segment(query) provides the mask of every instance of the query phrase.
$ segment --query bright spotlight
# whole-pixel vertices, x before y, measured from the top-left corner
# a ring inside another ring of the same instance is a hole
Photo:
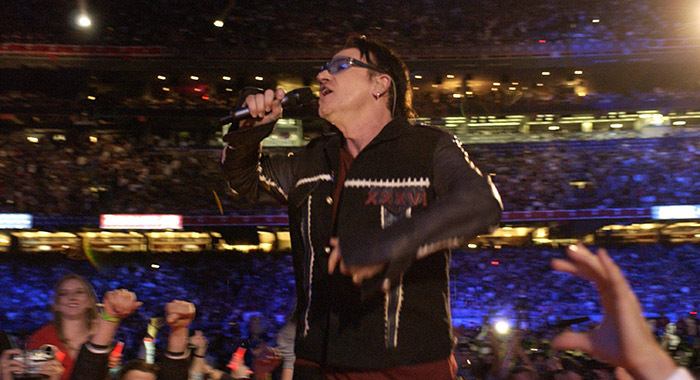
[[[77,17],[76,21],[77,25],[83,28],[87,28],[90,27],[92,23],[90,18],[87,14],[83,13],[82,13],[77,16]]]
[[[224,26],[224,22],[220,20],[215,20],[213,24],[217,27],[220,28]]]
[[[495,323],[494,327],[496,332],[502,335],[503,335],[507,334],[510,330],[510,326],[508,322],[506,321],[499,321]]]

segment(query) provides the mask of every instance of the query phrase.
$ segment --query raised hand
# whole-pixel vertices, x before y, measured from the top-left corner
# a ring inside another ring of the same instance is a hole
[[[180,328],[189,326],[195,317],[196,307],[191,303],[186,301],[174,300],[165,305],[165,317],[166,323],[172,328]]]
[[[129,316],[144,303],[137,301],[135,294],[125,289],[118,289],[106,292],[103,297],[103,310],[109,317],[121,320]]]
[[[570,273],[593,282],[599,293],[604,311],[603,321],[599,327],[590,333],[581,333],[565,332],[554,338],[552,347],[562,350],[580,350],[612,365],[626,368],[637,380],[665,380],[676,368],[675,364],[656,342],[644,318],[638,301],[621,271],[604,249],[599,249],[596,256],[581,244],[571,245],[567,251],[570,261],[558,259],[554,259],[551,264],[554,270]]]

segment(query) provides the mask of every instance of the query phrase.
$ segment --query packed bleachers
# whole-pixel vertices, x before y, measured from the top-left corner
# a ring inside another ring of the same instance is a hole
[[[96,215],[106,213],[180,213],[186,215],[211,215],[220,213],[216,197],[221,201],[224,214],[242,209],[280,207],[268,205],[257,205],[232,195],[227,188],[219,164],[220,148],[197,144],[191,137],[175,135],[165,139],[155,135],[95,134],[96,141],[91,143],[87,134],[66,135],[66,141],[54,141],[51,134],[46,134],[36,143],[28,142],[22,132],[0,137],[0,193],[2,197],[0,211],[29,213],[37,215]],[[673,137],[582,140],[500,144],[467,144],[466,148],[480,168],[491,175],[503,198],[505,211],[649,207],[653,205],[678,204],[700,204],[700,195],[696,190],[700,184],[700,170],[696,164],[700,157],[700,136],[691,134]]]
[[[545,43],[562,45],[556,48],[563,51],[577,50],[595,52],[606,50],[606,44],[619,51],[620,46],[645,48],[656,46],[658,40],[696,38],[692,28],[698,23],[691,15],[698,14],[691,4],[682,2],[634,1],[594,1],[579,5],[557,0],[538,0],[527,4],[506,0],[485,4],[447,0],[403,2],[399,8],[393,1],[270,2],[206,0],[194,4],[186,1],[158,1],[123,4],[107,2],[88,4],[87,10],[94,18],[92,29],[85,31],[70,26],[77,14],[76,3],[72,1],[58,1],[52,8],[52,12],[35,12],[42,5],[37,0],[2,4],[2,14],[11,15],[0,29],[0,42],[147,46],[165,46],[174,48],[177,55],[215,57],[309,57],[327,54],[340,47],[349,33],[366,33],[388,42],[406,55],[458,55],[496,47],[504,47],[504,53],[536,54]],[[220,18],[226,23],[223,28],[213,27],[213,21]]]

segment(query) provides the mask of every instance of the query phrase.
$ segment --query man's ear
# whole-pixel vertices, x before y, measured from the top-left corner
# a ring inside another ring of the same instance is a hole
[[[374,93],[379,93],[381,96],[388,92],[391,86],[391,81],[392,81],[391,77],[387,74],[378,74],[375,78]]]

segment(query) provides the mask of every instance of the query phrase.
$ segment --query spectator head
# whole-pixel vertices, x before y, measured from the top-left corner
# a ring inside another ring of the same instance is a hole
[[[371,40],[363,36],[352,36],[346,42],[345,49],[352,48],[357,48],[360,52],[360,57],[366,59],[367,63],[377,68],[379,72],[389,75],[392,79],[392,88],[389,93],[387,106],[392,113],[392,117],[401,117],[410,118],[417,117],[412,105],[412,88],[410,84],[409,71],[407,67],[394,51],[385,45],[377,41]],[[380,74],[369,69],[369,75],[374,76]]]
[[[83,319],[88,328],[92,326],[97,314],[97,298],[93,287],[86,279],[79,275],[70,273],[59,279],[54,288],[54,297],[52,309],[54,317],[54,323],[58,332],[60,340],[65,340],[63,332],[63,322],[67,319]]]
[[[159,367],[154,364],[149,363],[142,359],[135,359],[128,362],[119,372],[117,379],[120,380],[156,380],[159,372]]]

